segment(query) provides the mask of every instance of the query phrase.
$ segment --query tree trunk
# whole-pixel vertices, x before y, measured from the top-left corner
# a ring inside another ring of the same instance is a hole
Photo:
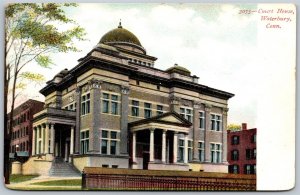
[[[7,52],[7,45],[8,43],[6,37],[7,33],[5,30],[5,43],[4,69],[4,113],[4,126],[3,130],[4,136],[4,180],[5,184],[9,184],[10,183],[9,179],[10,171],[10,162],[9,158],[10,144],[11,136],[10,138],[11,133],[10,133],[12,128],[7,126],[8,124],[7,106],[8,94],[8,90],[10,78],[10,70],[7,66],[6,62]]]
[[[10,142],[11,138],[10,138],[12,127],[10,124],[9,130],[7,124],[8,124],[7,105],[8,95],[8,91],[10,76],[8,71],[11,71],[7,69],[6,58],[7,53],[5,47],[5,56],[4,61],[5,59],[4,68],[4,129],[3,127],[4,135],[4,178],[5,184],[9,184],[10,183],[9,179],[10,171],[10,163],[9,156],[10,146]],[[4,44],[7,46],[7,43]]]

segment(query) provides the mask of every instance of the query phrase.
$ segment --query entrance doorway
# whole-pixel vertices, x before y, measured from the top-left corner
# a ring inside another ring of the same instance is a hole
[[[148,169],[149,157],[149,152],[144,152],[143,155],[143,169],[146,170]]]
[[[57,124],[55,128],[55,155],[56,159],[59,159],[63,161],[68,162],[69,160],[70,140],[70,136],[71,132],[70,131],[70,127],[66,125]]]

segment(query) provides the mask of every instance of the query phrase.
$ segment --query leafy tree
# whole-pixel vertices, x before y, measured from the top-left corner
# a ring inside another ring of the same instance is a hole
[[[228,130],[235,131],[241,130],[241,125],[237,124],[229,124],[227,127]]]
[[[65,8],[77,6],[76,4],[70,3],[61,4],[53,3],[42,3],[38,4],[32,3],[18,3],[14,4],[9,4],[5,10],[5,49],[4,84],[4,105],[7,105],[9,99],[11,103],[10,109],[5,106],[5,123],[4,130],[5,146],[4,171],[5,183],[9,184],[9,159],[10,137],[10,133],[12,129],[14,110],[14,104],[19,92],[23,90],[29,82],[40,82],[44,80],[44,76],[42,74],[25,71],[25,67],[32,66],[34,61],[40,66],[46,68],[50,68],[52,64],[51,55],[54,52],[67,52],[71,51],[75,52],[80,51],[74,46],[74,41],[77,40],[81,41],[84,40],[85,33],[84,29],[79,26],[72,19],[68,18],[65,12]],[[6,115],[8,108],[10,112],[9,120]],[[58,29],[67,27],[71,27],[66,30]],[[10,124],[6,124],[8,120]]]

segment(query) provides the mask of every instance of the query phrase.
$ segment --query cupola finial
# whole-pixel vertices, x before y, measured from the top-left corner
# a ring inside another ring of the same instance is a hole
[[[121,19],[120,19],[118,28],[122,28],[121,21]]]

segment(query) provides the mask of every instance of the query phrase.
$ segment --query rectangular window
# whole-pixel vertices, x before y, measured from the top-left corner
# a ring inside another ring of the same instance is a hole
[[[132,100],[132,116],[134,116],[138,117],[139,115],[139,101]]]
[[[105,93],[103,93],[102,96],[103,100],[102,101],[102,112],[104,113],[108,113],[109,111],[109,94]]]
[[[186,108],[180,108],[180,115],[190,122],[192,122],[192,109]]]
[[[239,143],[239,136],[232,136],[232,145],[238,145]]]
[[[118,132],[116,131],[102,130],[101,147],[101,152],[102,154],[115,155],[117,154],[117,147],[119,140],[117,136],[118,134]]]
[[[239,159],[239,155],[238,150],[234,150],[232,151],[231,152],[231,160],[236,161]]]
[[[107,154],[107,149],[108,145],[107,142],[109,141],[102,139],[101,144],[101,153],[103,154]]]
[[[221,152],[222,154],[221,144],[213,143],[210,144],[211,158],[211,162],[214,163],[221,163]]]
[[[84,130],[86,131],[81,131],[80,136],[81,150],[81,154],[86,154],[88,152],[89,148],[89,130]]]
[[[81,115],[85,115],[90,113],[90,95],[89,93],[87,94],[82,96],[81,103]]]
[[[251,165],[245,165],[244,172],[244,174],[252,174],[251,169]]]
[[[105,93],[102,93],[102,113],[110,113],[114,115],[116,115],[118,114],[119,96],[117,95]]]
[[[239,166],[237,165],[231,165],[230,169],[231,167],[230,173],[237,174],[239,174]]]
[[[252,137],[252,143],[256,143],[256,135],[255,133]]]
[[[117,142],[115,141],[111,141],[110,149],[110,153],[111,155],[115,155],[116,153],[116,148]]]
[[[144,117],[147,118],[151,118],[152,114],[151,108],[151,104],[149,103],[144,103]]]
[[[179,145],[178,156],[178,160],[179,162],[183,162],[184,158],[184,140],[180,139],[179,140]]]
[[[163,113],[163,106],[161,105],[157,105],[157,115],[162,115]]]
[[[202,112],[199,112],[199,128],[204,130],[205,128],[205,115],[204,111],[200,111]]]
[[[253,159],[256,159],[256,149],[253,149]]]
[[[252,159],[252,150],[250,149],[246,149],[246,159],[248,160]]]
[[[221,115],[213,114],[211,114],[211,130],[216,131],[221,131],[222,129],[222,122]]]
[[[118,96],[116,95],[111,95],[111,114],[117,115],[118,113]]]
[[[205,146],[204,142],[198,142],[198,148],[199,156],[199,160],[200,162],[204,162],[205,158]]]

